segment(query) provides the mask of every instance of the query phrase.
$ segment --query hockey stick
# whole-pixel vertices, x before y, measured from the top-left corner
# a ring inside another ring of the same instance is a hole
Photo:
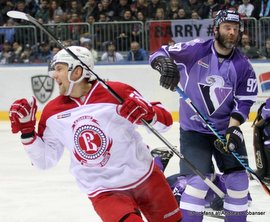
[[[67,51],[72,57],[80,62],[87,70],[92,73],[107,91],[113,96],[121,103],[123,103],[123,99],[108,85],[107,85],[103,79],[102,79],[92,70],[84,63],[70,50],[64,46],[60,40],[59,40],[49,31],[40,23],[38,21],[28,14],[22,12],[16,11],[10,11],[6,13],[8,14],[7,15],[12,18],[25,20],[28,21],[33,24],[44,32],[53,40],[57,43],[59,47]],[[219,197],[223,198],[225,194],[209,179],[196,168],[191,162],[184,158],[184,156],[168,141],[153,127],[144,120],[142,119],[142,123],[154,134],[169,148],[181,159],[187,164],[194,173],[201,177],[201,178]]]
[[[226,140],[224,136],[218,132],[216,128],[214,126],[198,109],[193,103],[185,92],[178,86],[177,85],[176,90],[180,96],[198,116],[199,116],[203,123],[205,123],[210,130],[215,134],[217,138],[223,142],[225,144],[226,144]],[[239,162],[254,178],[257,182],[259,182],[262,187],[267,194],[270,195],[270,191],[266,184],[261,180],[258,176],[241,157],[236,151],[232,151],[231,153]]]

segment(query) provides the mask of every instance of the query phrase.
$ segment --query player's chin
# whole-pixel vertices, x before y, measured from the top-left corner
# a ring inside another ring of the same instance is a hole
[[[227,49],[232,49],[236,46],[236,42],[227,42],[224,44]]]

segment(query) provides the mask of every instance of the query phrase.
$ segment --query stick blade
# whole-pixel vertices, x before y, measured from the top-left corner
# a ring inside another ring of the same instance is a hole
[[[25,13],[19,11],[11,10],[12,11],[8,11],[7,14],[9,17],[16,19],[20,19],[29,21],[29,19]]]

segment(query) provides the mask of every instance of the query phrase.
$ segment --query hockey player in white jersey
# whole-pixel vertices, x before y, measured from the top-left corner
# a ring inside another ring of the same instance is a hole
[[[126,84],[118,82],[106,82],[124,101],[121,105],[94,77],[89,71],[82,66],[80,62],[68,54],[64,48],[54,56],[50,66],[50,76],[54,78],[59,87],[59,96],[52,100],[44,107],[38,126],[39,130],[35,131],[36,120],[35,116],[37,108],[35,97],[30,101],[24,98],[17,100],[11,105],[10,112],[11,127],[13,133],[21,132],[21,141],[33,165],[41,169],[48,169],[56,165],[66,148],[70,154],[70,171],[75,178],[80,190],[88,195],[96,212],[104,222],[143,222],[142,215],[150,222],[173,222],[180,221],[182,216],[177,203],[163,174],[154,163],[148,147],[143,141],[136,129],[143,119],[161,132],[166,130],[172,125],[172,118],[169,112],[158,102],[149,103],[133,88]],[[91,52],[83,47],[72,46],[68,48],[81,59],[80,60],[92,69],[93,63]]]

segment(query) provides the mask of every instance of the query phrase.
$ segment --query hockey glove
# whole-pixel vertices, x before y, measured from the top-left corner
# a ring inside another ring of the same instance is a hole
[[[165,88],[174,91],[176,90],[176,87],[180,80],[180,77],[179,72],[177,66],[171,58],[159,56],[153,60],[151,64],[152,68],[160,72],[161,75],[160,80],[160,85]]]
[[[133,96],[135,97],[129,97],[128,100],[127,98],[123,104],[117,106],[117,113],[123,117],[127,119],[132,123],[138,124],[142,124],[140,120],[143,119],[147,121],[149,123],[153,121],[154,118],[155,120],[155,112],[151,104],[148,103],[141,98],[137,96]]]
[[[243,134],[240,128],[236,126],[231,126],[226,130],[226,134],[225,135],[227,143],[225,145],[221,140],[217,139],[214,143],[215,147],[222,153],[225,154],[229,154],[229,153],[234,151],[240,147],[242,146],[244,140],[243,135]]]
[[[11,106],[9,113],[9,118],[11,122],[11,125],[12,133],[17,133],[20,131],[22,134],[22,138],[24,134],[25,136],[29,135],[29,137],[34,135],[34,132],[36,121],[35,115],[37,110],[36,100],[34,96],[31,101],[26,100],[25,98],[18,100],[15,101]]]

